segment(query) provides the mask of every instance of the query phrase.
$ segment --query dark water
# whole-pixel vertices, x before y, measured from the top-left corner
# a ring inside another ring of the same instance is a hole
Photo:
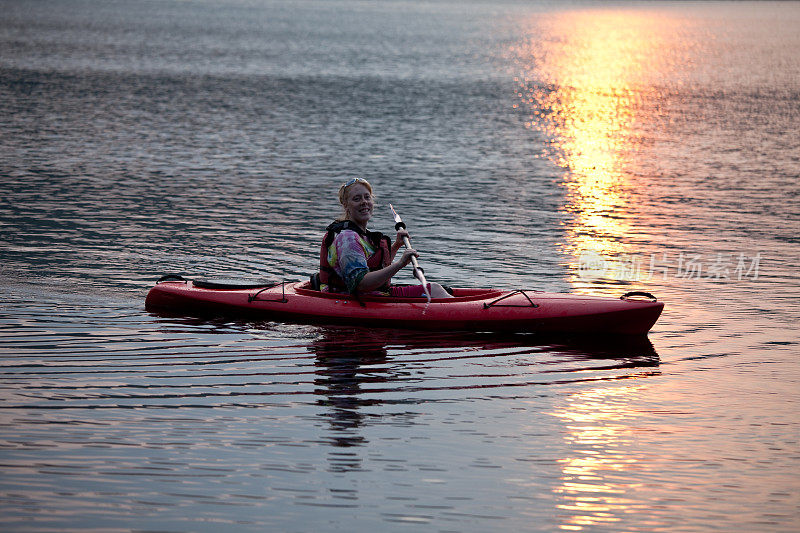
[[[104,2],[0,1],[0,332],[2,356],[0,418],[0,527],[5,531],[313,531],[326,530],[543,531],[796,531],[800,526],[798,341],[800,124],[800,9],[796,3],[629,4],[433,2]],[[407,219],[429,278],[458,286],[524,288],[615,295],[637,288],[655,292],[667,307],[647,340],[632,342],[335,328],[272,323],[161,317],[143,311],[144,294],[161,273],[297,280],[313,270],[322,228],[337,214],[335,190],[353,174],[370,178],[380,198],[373,227],[389,231],[388,201]]]

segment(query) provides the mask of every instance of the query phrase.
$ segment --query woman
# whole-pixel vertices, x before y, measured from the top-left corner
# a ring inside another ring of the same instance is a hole
[[[398,261],[392,262],[403,243],[403,237],[409,234],[404,230],[398,231],[394,243],[379,232],[367,231],[367,223],[373,217],[374,199],[371,185],[363,178],[353,178],[339,188],[339,200],[345,213],[328,227],[320,252],[320,290],[331,292],[348,292],[352,294],[377,294],[398,297],[420,297],[424,295],[423,285],[405,286],[394,286],[390,284],[391,278],[410,262],[412,257],[418,257],[418,253],[412,249],[405,250]],[[432,298],[447,298],[452,296],[438,283],[428,283]]]

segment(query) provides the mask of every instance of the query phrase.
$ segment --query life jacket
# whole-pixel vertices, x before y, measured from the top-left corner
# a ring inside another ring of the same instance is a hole
[[[334,269],[328,262],[328,252],[337,234],[346,229],[354,231],[367,240],[376,250],[367,260],[369,271],[379,270],[391,264],[391,240],[380,232],[364,231],[356,224],[348,220],[332,222],[326,229],[326,233],[322,241],[320,253],[319,283],[321,287],[327,286],[327,290],[331,292],[348,292],[347,285]],[[388,284],[378,289],[378,291],[388,289]]]

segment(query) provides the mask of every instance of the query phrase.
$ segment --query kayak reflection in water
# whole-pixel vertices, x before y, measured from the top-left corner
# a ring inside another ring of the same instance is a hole
[[[321,291],[360,294],[382,295],[397,297],[423,297],[425,292],[422,285],[400,286],[390,284],[392,277],[419,255],[415,249],[406,249],[398,261],[393,261],[403,242],[403,236],[410,236],[405,229],[398,229],[394,243],[386,236],[380,233],[367,230],[367,224],[373,215],[374,199],[372,186],[363,178],[353,178],[339,188],[339,201],[344,211],[341,217],[328,226],[320,251],[319,287]],[[432,298],[448,298],[453,297],[438,283],[429,283],[428,287]]]

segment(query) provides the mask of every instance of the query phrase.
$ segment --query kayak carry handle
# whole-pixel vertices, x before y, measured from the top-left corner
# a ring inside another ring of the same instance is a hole
[[[178,281],[186,283],[188,283],[188,280],[187,280],[181,276],[176,274],[168,274],[164,275],[156,281],[156,284],[167,281]]]
[[[619,298],[622,300],[627,300],[633,297],[645,297],[656,303],[657,299],[652,293],[641,291],[632,291],[624,294]]]

